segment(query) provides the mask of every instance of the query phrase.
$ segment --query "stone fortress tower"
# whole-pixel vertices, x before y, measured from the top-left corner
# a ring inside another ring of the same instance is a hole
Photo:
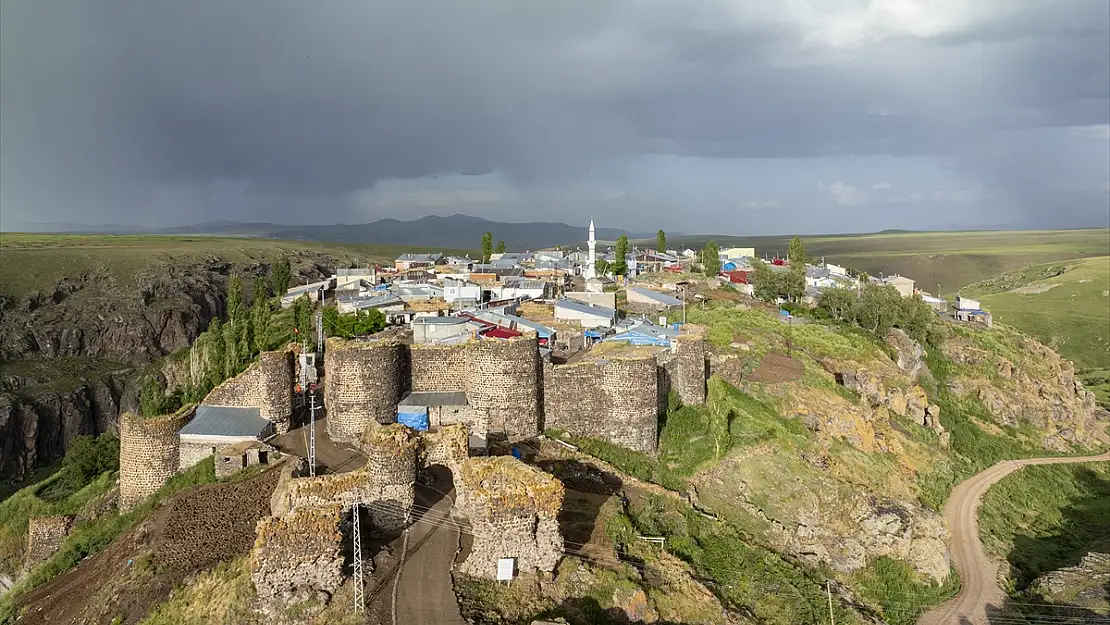
[[[327,340],[324,359],[325,375],[324,403],[328,411],[328,433],[332,440],[354,442],[372,424],[385,424],[396,422],[396,410],[408,387],[408,355],[406,347],[398,340],[388,337],[377,341],[347,340],[332,337]]]
[[[195,412],[195,407],[188,407],[174,414],[148,418],[126,412],[120,419],[120,461],[119,478],[120,482],[119,509],[124,512],[128,511],[138,503],[157,491],[180,469],[180,439],[177,432],[191,420]]]

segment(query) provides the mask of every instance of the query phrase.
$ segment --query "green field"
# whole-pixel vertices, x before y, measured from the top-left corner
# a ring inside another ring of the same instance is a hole
[[[995,321],[1007,324],[1034,336],[1073,361],[1079,370],[1110,368],[1110,257],[1099,257],[1086,260],[1040,264],[1000,275],[967,287],[962,293],[980,299],[984,308],[991,311]]]
[[[803,236],[808,256],[851,267],[876,275],[897,273],[913,278],[919,287],[927,291],[951,294],[971,283],[1032,264],[1110,255],[1110,229],[1082,229],[1078,230],[930,232],[907,232],[849,235]],[[738,246],[754,246],[758,254],[786,254],[790,236],[739,237],[712,237],[721,247]],[[702,235],[668,237],[669,246],[698,248],[711,237]]]
[[[241,265],[257,262],[268,262],[286,253],[319,254],[339,263],[390,262],[401,253],[427,250],[402,246],[323,243],[250,238],[142,235],[72,235],[0,233],[0,296],[19,297],[36,290],[52,291],[55,282],[65,276],[76,276],[90,271],[102,269],[113,275],[121,286],[128,284],[149,267],[165,263],[189,263],[208,259],[221,260]],[[473,253],[473,250],[442,250],[448,253]]]

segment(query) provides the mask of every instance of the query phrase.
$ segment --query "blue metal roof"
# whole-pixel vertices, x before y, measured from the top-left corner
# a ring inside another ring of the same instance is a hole
[[[272,422],[261,417],[259,407],[228,407],[207,405],[203,404],[197,407],[194,418],[178,432],[184,435],[247,437],[260,437],[270,426]]]

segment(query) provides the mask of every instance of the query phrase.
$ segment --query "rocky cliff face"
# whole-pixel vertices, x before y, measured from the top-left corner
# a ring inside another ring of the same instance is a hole
[[[1072,451],[1073,446],[1087,448],[1108,442],[1106,428],[1110,415],[1096,405],[1094,395],[1085,389],[1075,374],[1074,366],[1048,347],[1029,337],[996,329],[992,334],[980,337],[970,331],[953,337],[944,343],[943,352],[947,358],[960,365],[958,372],[947,384],[947,389],[955,395],[977,399],[1002,424],[1015,427],[1030,425],[1043,434],[1041,443],[1045,448],[1063,452]],[[999,348],[986,350],[980,343],[988,336],[998,342]]]
[[[37,387],[30,391],[22,389],[0,392],[0,479],[21,478],[38,467],[48,465],[61,459],[74,436],[85,434],[90,435],[116,431],[116,421],[122,409],[132,409],[136,398],[125,396],[126,379],[122,376],[106,376],[101,379],[86,381],[69,390],[58,391]]]

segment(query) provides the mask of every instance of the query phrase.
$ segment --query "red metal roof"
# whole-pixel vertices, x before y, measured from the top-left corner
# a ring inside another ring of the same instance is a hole
[[[728,276],[731,283],[738,284],[749,284],[749,277],[751,272],[747,270],[733,270],[723,272],[723,274]]]
[[[523,334],[515,330],[504,328],[497,325],[482,332],[482,336],[496,338],[513,338],[521,336]]]

